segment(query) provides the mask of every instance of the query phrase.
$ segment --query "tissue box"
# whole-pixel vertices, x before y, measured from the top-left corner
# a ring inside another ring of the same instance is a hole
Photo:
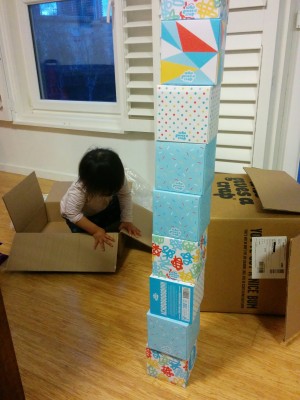
[[[155,190],[153,192],[153,234],[156,235],[169,237],[184,240],[196,242],[204,232],[210,220],[211,192],[211,185],[208,190],[201,196],[195,195]]]
[[[212,183],[214,178],[216,145],[216,137],[208,144],[181,143],[175,142],[162,142],[156,141],[156,161],[155,188],[160,190],[186,193],[202,195]]]
[[[203,19],[201,20],[186,20],[162,21],[161,34],[161,84],[174,85],[206,85],[210,86],[219,84],[221,76],[220,71],[224,54],[226,23],[220,19]]]
[[[205,265],[207,252],[207,233],[206,230],[198,242],[185,241],[177,239],[155,235],[152,235],[152,273],[154,276],[166,278],[189,283],[195,284],[201,273]]]
[[[228,12],[228,1],[224,0],[195,0],[185,1],[183,0],[178,2],[178,0],[161,0],[161,19],[164,20],[191,19],[214,18],[227,18]]]
[[[157,85],[157,109],[156,140],[161,141],[171,141],[193,143],[208,143],[216,137],[218,132],[219,109],[220,103],[220,86],[181,86]]]
[[[194,285],[157,277],[152,274],[149,279],[150,281],[150,312],[153,314],[162,316],[176,320],[185,322],[192,324],[199,310],[204,292],[204,269]]]
[[[148,329],[148,347],[157,351],[165,353],[171,356],[183,359],[187,359],[188,358],[197,339],[200,328],[200,311],[199,309],[192,324],[184,323],[186,322],[176,321],[172,319],[155,315],[149,312],[147,313]]]
[[[174,357],[165,354],[147,347],[146,349],[147,365],[147,372],[149,375],[165,381],[168,381],[179,386],[186,387],[191,372],[196,360],[197,354],[196,343],[193,348],[189,357],[184,360]]]

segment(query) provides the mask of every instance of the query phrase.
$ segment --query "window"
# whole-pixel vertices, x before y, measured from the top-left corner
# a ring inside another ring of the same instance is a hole
[[[106,22],[108,0],[60,0],[55,2],[44,0],[4,0],[0,6],[0,29],[5,37],[3,46],[7,68],[7,81],[11,90],[14,122],[20,124],[94,131],[121,133],[128,131],[154,132],[154,86],[153,57],[152,19],[155,14],[159,25],[159,1],[153,9],[151,0],[131,0],[123,0],[113,1],[111,24]],[[155,51],[159,54],[159,40]]]
[[[91,0],[87,1],[77,0],[63,0],[65,1],[28,6],[32,36],[35,53],[35,60],[38,77],[40,94],[40,99],[98,102],[116,102],[116,95],[112,27],[106,20],[106,12],[103,16],[103,8],[100,0]]]

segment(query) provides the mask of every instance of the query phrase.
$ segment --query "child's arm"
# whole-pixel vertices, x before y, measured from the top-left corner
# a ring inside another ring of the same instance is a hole
[[[141,236],[141,232],[133,223],[129,222],[121,222],[120,226],[119,227],[120,230],[124,229],[132,236],[139,237]]]
[[[92,222],[87,218],[84,215],[80,220],[75,223],[76,225],[94,237],[95,240],[94,249],[96,249],[98,245],[99,245],[102,250],[105,250],[105,244],[110,245],[108,246],[113,247],[114,238],[108,234],[106,232],[104,229],[98,226]]]

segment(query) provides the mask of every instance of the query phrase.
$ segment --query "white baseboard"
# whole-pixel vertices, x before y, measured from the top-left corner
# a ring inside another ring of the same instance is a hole
[[[9,164],[4,164],[0,163],[0,171],[19,174],[26,176],[30,174],[31,172],[35,171],[37,177],[47,179],[61,181],[72,181],[76,179],[78,177],[74,174],[69,174],[63,173],[59,171],[55,171],[42,169],[34,169],[27,167]]]

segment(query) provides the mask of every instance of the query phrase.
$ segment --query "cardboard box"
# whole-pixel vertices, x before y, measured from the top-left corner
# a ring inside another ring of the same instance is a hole
[[[218,130],[219,107],[220,101],[220,86],[187,86],[157,85],[157,105],[156,140],[161,141],[171,141],[187,143],[208,143],[216,137]]]
[[[215,163],[216,143],[216,137],[210,143],[206,144],[183,143],[173,142],[156,141],[155,184],[155,188],[159,190],[172,191],[179,193],[185,193],[202,195],[211,185],[214,178]]]
[[[121,256],[126,234],[122,233],[111,233],[115,240],[113,248],[107,246],[104,252],[99,249],[93,250],[94,238],[87,234],[72,234],[60,214],[60,200],[72,182],[55,182],[45,202],[36,176],[33,172],[9,192],[2,197],[12,221],[16,232],[7,263],[7,270],[30,271],[61,271],[84,272],[114,272]],[[143,234],[138,240],[151,247],[152,225],[152,213],[144,208],[134,204],[134,222],[141,230]]]
[[[197,357],[197,353],[196,344],[195,344],[188,359],[182,360],[157,351],[149,348],[149,347],[146,348],[147,366],[147,371],[149,375],[162,380],[170,382],[179,386],[186,387],[189,378]]]
[[[201,306],[201,311],[286,315],[285,341],[300,331],[300,189],[300,185],[287,174],[281,171],[270,171],[254,168],[245,168],[247,174],[236,175],[232,174],[216,174],[212,191],[211,221],[208,230],[207,259],[205,269],[205,293]],[[252,273],[253,253],[252,248],[252,238],[273,238],[287,236],[288,245],[286,253],[287,263],[287,272],[284,279],[252,279]]]
[[[224,0],[192,0],[188,1],[168,0],[161,0],[161,19],[164,20],[191,19],[214,18],[227,18],[228,14],[228,1]]]
[[[150,312],[153,314],[162,316],[176,320],[185,322],[192,324],[198,313],[203,296],[204,290],[204,268],[197,281],[194,285],[185,282],[181,282],[162,278],[158,278],[152,274],[149,279],[150,281]]]
[[[148,331],[148,345],[151,349],[182,359],[188,359],[200,330],[200,309],[191,325],[181,321],[177,321],[172,319],[155,315],[149,312],[147,313]]]
[[[205,231],[198,242],[185,241],[178,239],[171,238],[154,235],[152,237],[152,273],[154,276],[161,277],[188,283],[195,284],[204,268],[206,259],[207,249],[207,232]]]
[[[201,196],[182,193],[154,190],[153,195],[153,234],[156,235],[196,242],[206,229],[210,219],[211,195],[211,185],[208,190]]]
[[[221,84],[221,76],[220,71],[223,64],[226,27],[225,21],[220,19],[202,19],[200,20],[183,20],[161,21],[161,76],[160,83],[166,85],[208,85],[208,86]]]

